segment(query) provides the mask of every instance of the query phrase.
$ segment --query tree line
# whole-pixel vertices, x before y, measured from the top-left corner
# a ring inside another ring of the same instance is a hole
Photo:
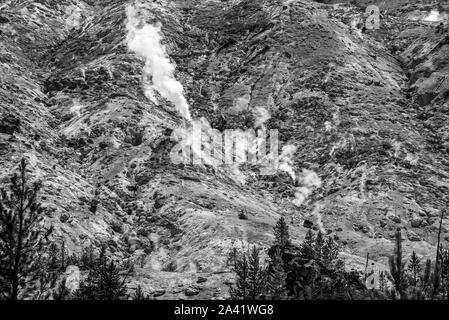
[[[275,241],[267,251],[268,263],[262,263],[261,250],[255,245],[240,249],[234,248],[229,252],[228,262],[236,279],[235,284],[230,286],[231,299],[247,300],[268,299],[285,300],[289,299],[310,300],[434,300],[449,300],[449,248],[443,248],[438,240],[436,260],[428,259],[424,262],[414,251],[407,262],[403,255],[401,230],[397,229],[395,236],[395,245],[393,254],[389,258],[389,268],[373,276],[373,270],[369,272],[346,268],[345,263],[340,257],[341,248],[331,236],[324,235],[320,230],[315,234],[312,230],[308,231],[303,242],[298,246],[293,245],[290,240],[288,226],[282,216],[274,228]]]

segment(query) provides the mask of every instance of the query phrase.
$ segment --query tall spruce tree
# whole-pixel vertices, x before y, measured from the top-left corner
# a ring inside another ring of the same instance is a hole
[[[282,255],[280,250],[278,247],[268,269],[267,284],[267,294],[269,299],[276,300],[283,300],[287,298],[287,275],[284,269],[284,263],[282,259]]]
[[[249,298],[253,300],[260,299],[264,298],[266,287],[266,271],[262,264],[260,260],[260,249],[255,246],[253,246],[249,254],[248,261],[248,276]]]
[[[29,180],[26,160],[22,159],[18,168],[18,172],[12,176],[8,185],[0,189],[0,294],[3,299],[11,300],[40,298],[44,297],[44,290],[49,291],[55,284],[55,276],[47,271],[49,264],[46,260],[46,246],[49,242],[48,238],[53,228],[44,229],[43,224],[43,219],[46,209],[39,203],[38,196],[41,186],[40,182],[31,183]]]
[[[236,284],[230,287],[230,293],[232,299],[246,300],[263,299],[266,293],[266,271],[260,260],[260,249],[255,246],[240,251],[235,248],[231,250],[228,257],[231,269],[236,276]]]
[[[396,291],[399,296],[402,300],[406,299],[405,288],[405,271],[403,258],[402,253],[402,239],[401,230],[398,228],[395,234],[395,246],[394,255],[390,257],[389,261],[390,271],[389,275],[394,285]]]
[[[49,248],[49,264],[52,269],[56,269],[60,267],[59,262],[58,256],[59,252],[59,249],[56,243],[52,243]]]
[[[347,272],[345,269],[344,261],[338,258],[339,252],[339,248],[332,238],[324,235],[318,231],[316,238],[311,230],[309,230],[296,255],[286,263],[284,269],[287,273],[287,285],[288,293],[295,298],[311,300],[318,299],[345,299],[365,294],[366,289],[360,275],[354,272]]]
[[[235,285],[230,287],[230,294],[232,299],[238,299],[242,300],[244,299],[248,299],[249,293],[248,276],[249,272],[249,268],[247,254],[243,251],[241,252],[234,247],[230,252],[228,258],[232,270],[236,277],[236,281]]]
[[[274,228],[275,244],[281,246],[281,247],[285,247],[289,242],[290,241],[289,236],[288,226],[285,221],[284,217],[281,217],[277,222]]]
[[[325,242],[324,234],[320,231],[319,230],[315,239],[314,249],[314,253],[315,253],[317,259],[322,259],[323,249]]]
[[[124,278],[123,280],[114,262],[110,261],[106,267],[102,275],[103,279],[102,278],[103,285],[102,300],[121,300],[127,296],[127,292]]]
[[[315,256],[315,237],[312,231],[311,232],[310,228],[306,234],[305,238],[300,247],[300,252],[301,258],[308,259],[313,259]]]
[[[409,260],[409,264],[408,264],[407,268],[410,274],[412,282],[412,285],[417,288],[418,284],[419,278],[422,271],[421,262],[421,260],[414,251],[413,252]]]
[[[441,273],[440,264],[436,263],[432,267],[432,261],[427,258],[424,271],[422,279],[422,285],[420,294],[423,298],[432,300],[436,298],[438,291],[440,288]]]
[[[332,237],[327,237],[322,247],[322,257],[321,257],[324,264],[329,265],[330,265],[337,259],[339,254],[340,248],[336,242],[334,241]]]
[[[81,281],[79,289],[74,294],[74,298],[78,300],[120,300],[128,298],[127,297],[126,283],[125,285],[126,276],[122,277],[118,268],[114,262],[109,260],[106,255],[106,248],[103,246],[100,251],[96,264],[90,269],[88,275],[85,280]]]

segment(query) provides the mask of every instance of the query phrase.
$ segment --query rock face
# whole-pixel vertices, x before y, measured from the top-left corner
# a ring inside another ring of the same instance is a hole
[[[266,246],[272,242],[272,229],[279,216],[286,216],[293,241],[300,241],[309,228],[321,229],[336,235],[353,261],[362,261],[366,253],[383,263],[394,247],[389,235],[398,227],[413,228],[404,242],[405,254],[433,255],[439,211],[446,206],[449,182],[447,100],[449,89],[447,33],[436,33],[435,24],[415,19],[418,11],[425,17],[430,11],[431,5],[393,5],[381,16],[381,28],[362,34],[350,23],[363,16],[364,10],[346,5],[329,5],[300,0],[178,1],[151,1],[133,2],[114,0],[89,1],[69,0],[57,1],[42,0],[26,2],[10,1],[0,10],[0,163],[3,176],[12,172],[21,157],[27,157],[35,179],[44,181],[42,200],[51,210],[46,222],[55,226],[55,239],[63,238],[70,252],[79,253],[84,246],[107,243],[116,258],[142,261],[131,281],[142,284],[148,292],[164,288],[163,298],[223,298],[227,293],[226,252],[240,241]],[[205,118],[216,129],[251,129],[260,121],[260,107],[269,113],[264,125],[279,132],[280,146],[295,145],[292,167],[299,173],[303,168],[315,172],[322,182],[298,208],[292,202],[295,198],[296,183],[284,172],[264,177],[255,166],[241,166],[239,174],[244,177],[245,183],[228,170],[202,165],[175,165],[167,157],[174,142],[167,137],[184,123],[171,102],[156,92],[155,99],[149,99],[145,87],[150,82],[144,59],[128,48],[127,10],[132,5],[143,26],[160,24],[162,40],[169,59],[175,67],[174,77],[181,83],[193,119]],[[194,285],[199,276],[208,279],[201,291]],[[443,239],[448,237],[448,223],[445,219]],[[237,214],[243,210],[248,219],[240,220]]]

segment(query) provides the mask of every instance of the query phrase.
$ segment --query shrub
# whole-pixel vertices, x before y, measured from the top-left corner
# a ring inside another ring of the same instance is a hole
[[[243,220],[247,220],[248,218],[244,211],[243,210],[239,212],[238,217],[239,219]]]

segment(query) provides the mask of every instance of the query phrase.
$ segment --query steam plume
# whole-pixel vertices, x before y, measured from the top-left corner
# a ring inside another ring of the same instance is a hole
[[[303,203],[314,190],[315,189],[321,187],[321,180],[315,172],[307,169],[303,169],[301,174],[297,175],[294,169],[293,156],[296,151],[296,147],[293,145],[287,145],[283,147],[282,152],[280,156],[279,165],[278,169],[285,172],[289,174],[291,178],[295,181],[298,186],[295,191],[295,200],[292,201],[298,207],[302,205]]]
[[[188,104],[184,96],[182,84],[174,78],[174,74],[175,66],[171,63],[166,51],[165,47],[161,42],[162,38],[161,33],[161,24],[153,25],[144,24],[141,28],[138,27],[139,23],[135,10],[131,5],[127,9],[127,28],[128,32],[127,39],[128,48],[146,60],[144,72],[146,77],[152,79],[152,84],[145,84],[145,95],[152,101],[157,104],[157,101],[154,95],[154,90],[158,91],[162,97],[173,103],[179,114],[189,121],[191,120]]]
[[[300,186],[296,188],[294,204],[299,207],[315,189],[321,187],[321,180],[315,172],[307,169],[303,169],[302,174],[298,177],[298,181]]]
[[[322,216],[320,212],[323,206],[321,204],[317,203],[315,206],[313,211],[312,214],[313,215],[316,217],[317,221],[317,225],[320,231],[324,234],[326,234],[327,233],[322,222]]]
[[[262,107],[256,107],[253,112],[254,118],[255,116],[255,120],[254,127],[256,128],[260,128],[258,127],[264,128],[266,121],[268,121],[270,118],[270,114],[268,110],[266,108]]]
[[[287,173],[288,173],[293,180],[296,180],[296,174],[293,168],[293,158],[294,154],[296,151],[296,147],[293,145],[287,145],[282,148],[282,152],[279,159],[279,165],[278,169]]]
[[[440,21],[445,20],[448,18],[448,15],[444,13],[441,13],[437,10],[432,10],[428,16],[423,20],[431,22],[436,22]]]

